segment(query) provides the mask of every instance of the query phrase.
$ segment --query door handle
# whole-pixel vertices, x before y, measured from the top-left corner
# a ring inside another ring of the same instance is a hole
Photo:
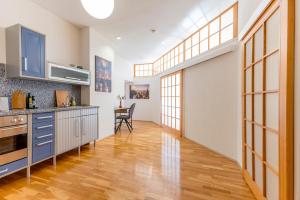
[[[53,140],[50,140],[45,142],[37,144],[37,146],[42,146],[53,142]]]
[[[54,125],[49,125],[45,126],[38,127],[36,128],[40,130],[41,129],[49,128],[53,126]]]
[[[27,57],[23,57],[24,70],[27,71],[28,69],[28,61]]]

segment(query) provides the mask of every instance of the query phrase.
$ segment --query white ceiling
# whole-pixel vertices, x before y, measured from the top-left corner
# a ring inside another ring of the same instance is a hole
[[[87,26],[91,26],[110,42],[115,51],[122,57],[132,63],[137,63],[152,62],[158,58],[177,44],[190,34],[198,29],[236,1],[237,0],[115,0],[115,8],[112,16],[104,20],[98,20],[93,18],[86,13],[81,5],[80,0],[31,0],[68,21],[80,27]],[[156,33],[151,33],[150,29],[156,29]],[[119,35],[123,39],[115,40]]]

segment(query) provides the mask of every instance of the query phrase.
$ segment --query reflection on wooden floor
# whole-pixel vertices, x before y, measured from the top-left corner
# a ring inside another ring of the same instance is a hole
[[[135,122],[135,131],[130,135],[124,127],[121,133],[98,142],[95,149],[91,146],[84,147],[81,156],[77,156],[77,151],[70,152],[58,158],[56,170],[48,161],[32,168],[32,177],[29,181],[25,177],[25,172],[20,172],[0,180],[0,195],[3,199],[12,200],[43,199],[82,200],[89,199],[93,200],[110,199],[124,199],[171,200],[176,199],[229,200],[238,199],[245,200],[254,198],[243,180],[240,170],[236,163],[203,147],[188,140],[179,138],[164,132],[159,126],[145,122]]]

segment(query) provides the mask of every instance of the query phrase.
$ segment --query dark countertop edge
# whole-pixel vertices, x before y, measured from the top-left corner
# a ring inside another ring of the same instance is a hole
[[[24,110],[13,110],[1,112],[0,110],[0,117],[10,116],[21,115],[37,114],[39,113],[56,112],[68,111],[77,110],[88,109],[95,108],[99,108],[99,106],[73,106],[75,107],[70,107],[60,108],[56,107],[50,108],[37,109],[29,110],[30,109]]]

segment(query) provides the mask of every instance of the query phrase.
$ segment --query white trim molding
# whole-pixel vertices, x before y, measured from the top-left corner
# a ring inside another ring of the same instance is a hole
[[[198,64],[217,57],[236,50],[238,48],[239,44],[239,42],[237,38],[235,38],[223,44],[204,53],[196,57],[186,61],[185,62],[167,70],[157,75],[157,76],[161,77],[177,71],[180,70],[191,67]]]

